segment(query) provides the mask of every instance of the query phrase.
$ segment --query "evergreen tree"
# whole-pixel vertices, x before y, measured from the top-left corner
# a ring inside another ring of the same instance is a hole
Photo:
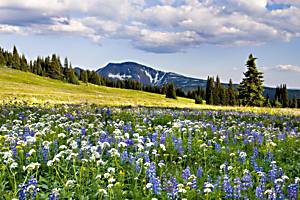
[[[50,78],[62,80],[62,76],[61,69],[62,68],[58,57],[54,54],[53,53],[51,60],[51,61],[48,67],[48,71],[47,74]]]
[[[80,75],[80,80],[85,83],[89,82],[88,81],[87,71],[85,70],[81,70]]]
[[[236,105],[236,101],[235,90],[234,90],[232,81],[230,78],[229,82],[229,86],[227,92],[228,90],[228,103],[231,107],[232,106]]]
[[[99,85],[101,84],[101,80],[99,75],[96,73],[98,72],[92,71],[90,76],[91,76],[89,83],[90,82],[94,84]]]
[[[0,67],[6,65],[6,63],[5,58],[3,54],[3,51],[0,47]]]
[[[11,67],[14,69],[20,69],[20,59],[16,46],[14,46],[13,49],[12,65]]]
[[[206,87],[206,104],[212,105],[214,100],[213,99],[214,83],[214,78],[212,77],[208,77]]]
[[[241,101],[242,105],[255,106],[262,106],[264,101],[263,92],[263,77],[262,72],[259,72],[256,67],[256,63],[255,62],[257,58],[254,58],[252,54],[250,54],[249,58],[246,64],[247,68],[247,70],[244,74],[245,77],[240,84],[238,88],[239,92],[239,98]]]
[[[69,77],[68,82],[74,84],[79,84],[77,76],[75,74],[74,68],[73,70],[71,63],[70,66],[68,76]]]
[[[220,99],[222,91],[221,93],[221,85],[219,75],[218,77],[217,75],[216,80],[215,86],[213,92],[214,90],[213,95],[213,100],[214,98],[213,103],[215,105],[220,105],[221,103],[221,99]]]
[[[171,84],[170,82],[167,86],[166,91],[166,98],[171,98],[176,99],[177,98],[176,96],[176,92],[173,81]]]
[[[282,94],[282,105],[284,108],[288,107],[288,100],[289,102],[288,95],[288,91],[285,83],[282,87],[282,91],[283,89]]]
[[[201,96],[200,95],[196,95],[195,100],[195,104],[203,104],[203,101]]]
[[[20,70],[24,71],[28,71],[28,64],[24,54],[23,54],[20,61]]]

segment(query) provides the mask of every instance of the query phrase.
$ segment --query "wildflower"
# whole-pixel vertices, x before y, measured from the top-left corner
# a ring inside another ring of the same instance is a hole
[[[184,170],[183,170],[182,174],[182,178],[186,180],[190,177],[191,173],[190,172],[190,168],[188,167]]]

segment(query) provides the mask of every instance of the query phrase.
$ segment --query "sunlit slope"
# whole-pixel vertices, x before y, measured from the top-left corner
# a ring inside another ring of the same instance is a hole
[[[0,96],[2,100],[9,100],[14,98],[39,103],[39,102],[60,103],[67,103],[76,104],[87,103],[91,104],[93,103],[101,105],[130,105],[134,106],[138,105],[151,106],[184,107],[191,107],[195,106],[194,101],[190,99],[180,98],[176,100],[168,99],[163,95],[156,94],[133,90],[114,88],[81,83],[80,85],[76,85],[65,83],[61,81],[38,76],[28,72],[24,72],[2,67],[0,69]]]
[[[80,85],[75,85],[52,79],[35,75],[30,73],[3,67],[0,67],[0,95],[1,103],[10,101],[11,100],[23,101],[42,104],[48,103],[53,104],[59,104],[63,103],[68,104],[97,104],[101,106],[151,106],[166,107],[189,108],[209,109],[218,110],[235,110],[242,111],[265,112],[275,114],[293,114],[300,115],[300,109],[263,108],[241,107],[220,106],[202,105],[196,105],[192,99],[180,98],[180,97],[176,100],[172,99],[168,99],[163,95],[156,94],[133,90],[114,88],[81,83]]]

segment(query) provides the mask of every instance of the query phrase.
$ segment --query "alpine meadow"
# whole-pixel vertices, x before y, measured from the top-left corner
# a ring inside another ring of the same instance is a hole
[[[84,1],[74,0],[0,0],[0,200],[130,200],[219,200],[223,199],[266,200],[300,200],[300,62],[298,54],[300,50],[300,5],[297,1],[279,0],[154,0],[88,0]]]

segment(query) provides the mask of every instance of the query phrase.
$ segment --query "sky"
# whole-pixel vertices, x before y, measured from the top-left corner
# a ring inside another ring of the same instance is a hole
[[[11,50],[14,45],[29,58],[33,59],[37,56],[46,56],[54,53],[59,54],[61,58],[68,57],[73,66],[96,70],[110,62],[134,61],[160,70],[174,72],[193,77],[205,79],[209,76],[220,76],[222,82],[228,82],[231,77],[234,83],[240,82],[246,69],[245,63],[250,53],[257,57],[257,68],[264,73],[265,85],[274,87],[285,82],[288,88],[300,88],[300,0],[83,0],[0,0],[0,47]]]

